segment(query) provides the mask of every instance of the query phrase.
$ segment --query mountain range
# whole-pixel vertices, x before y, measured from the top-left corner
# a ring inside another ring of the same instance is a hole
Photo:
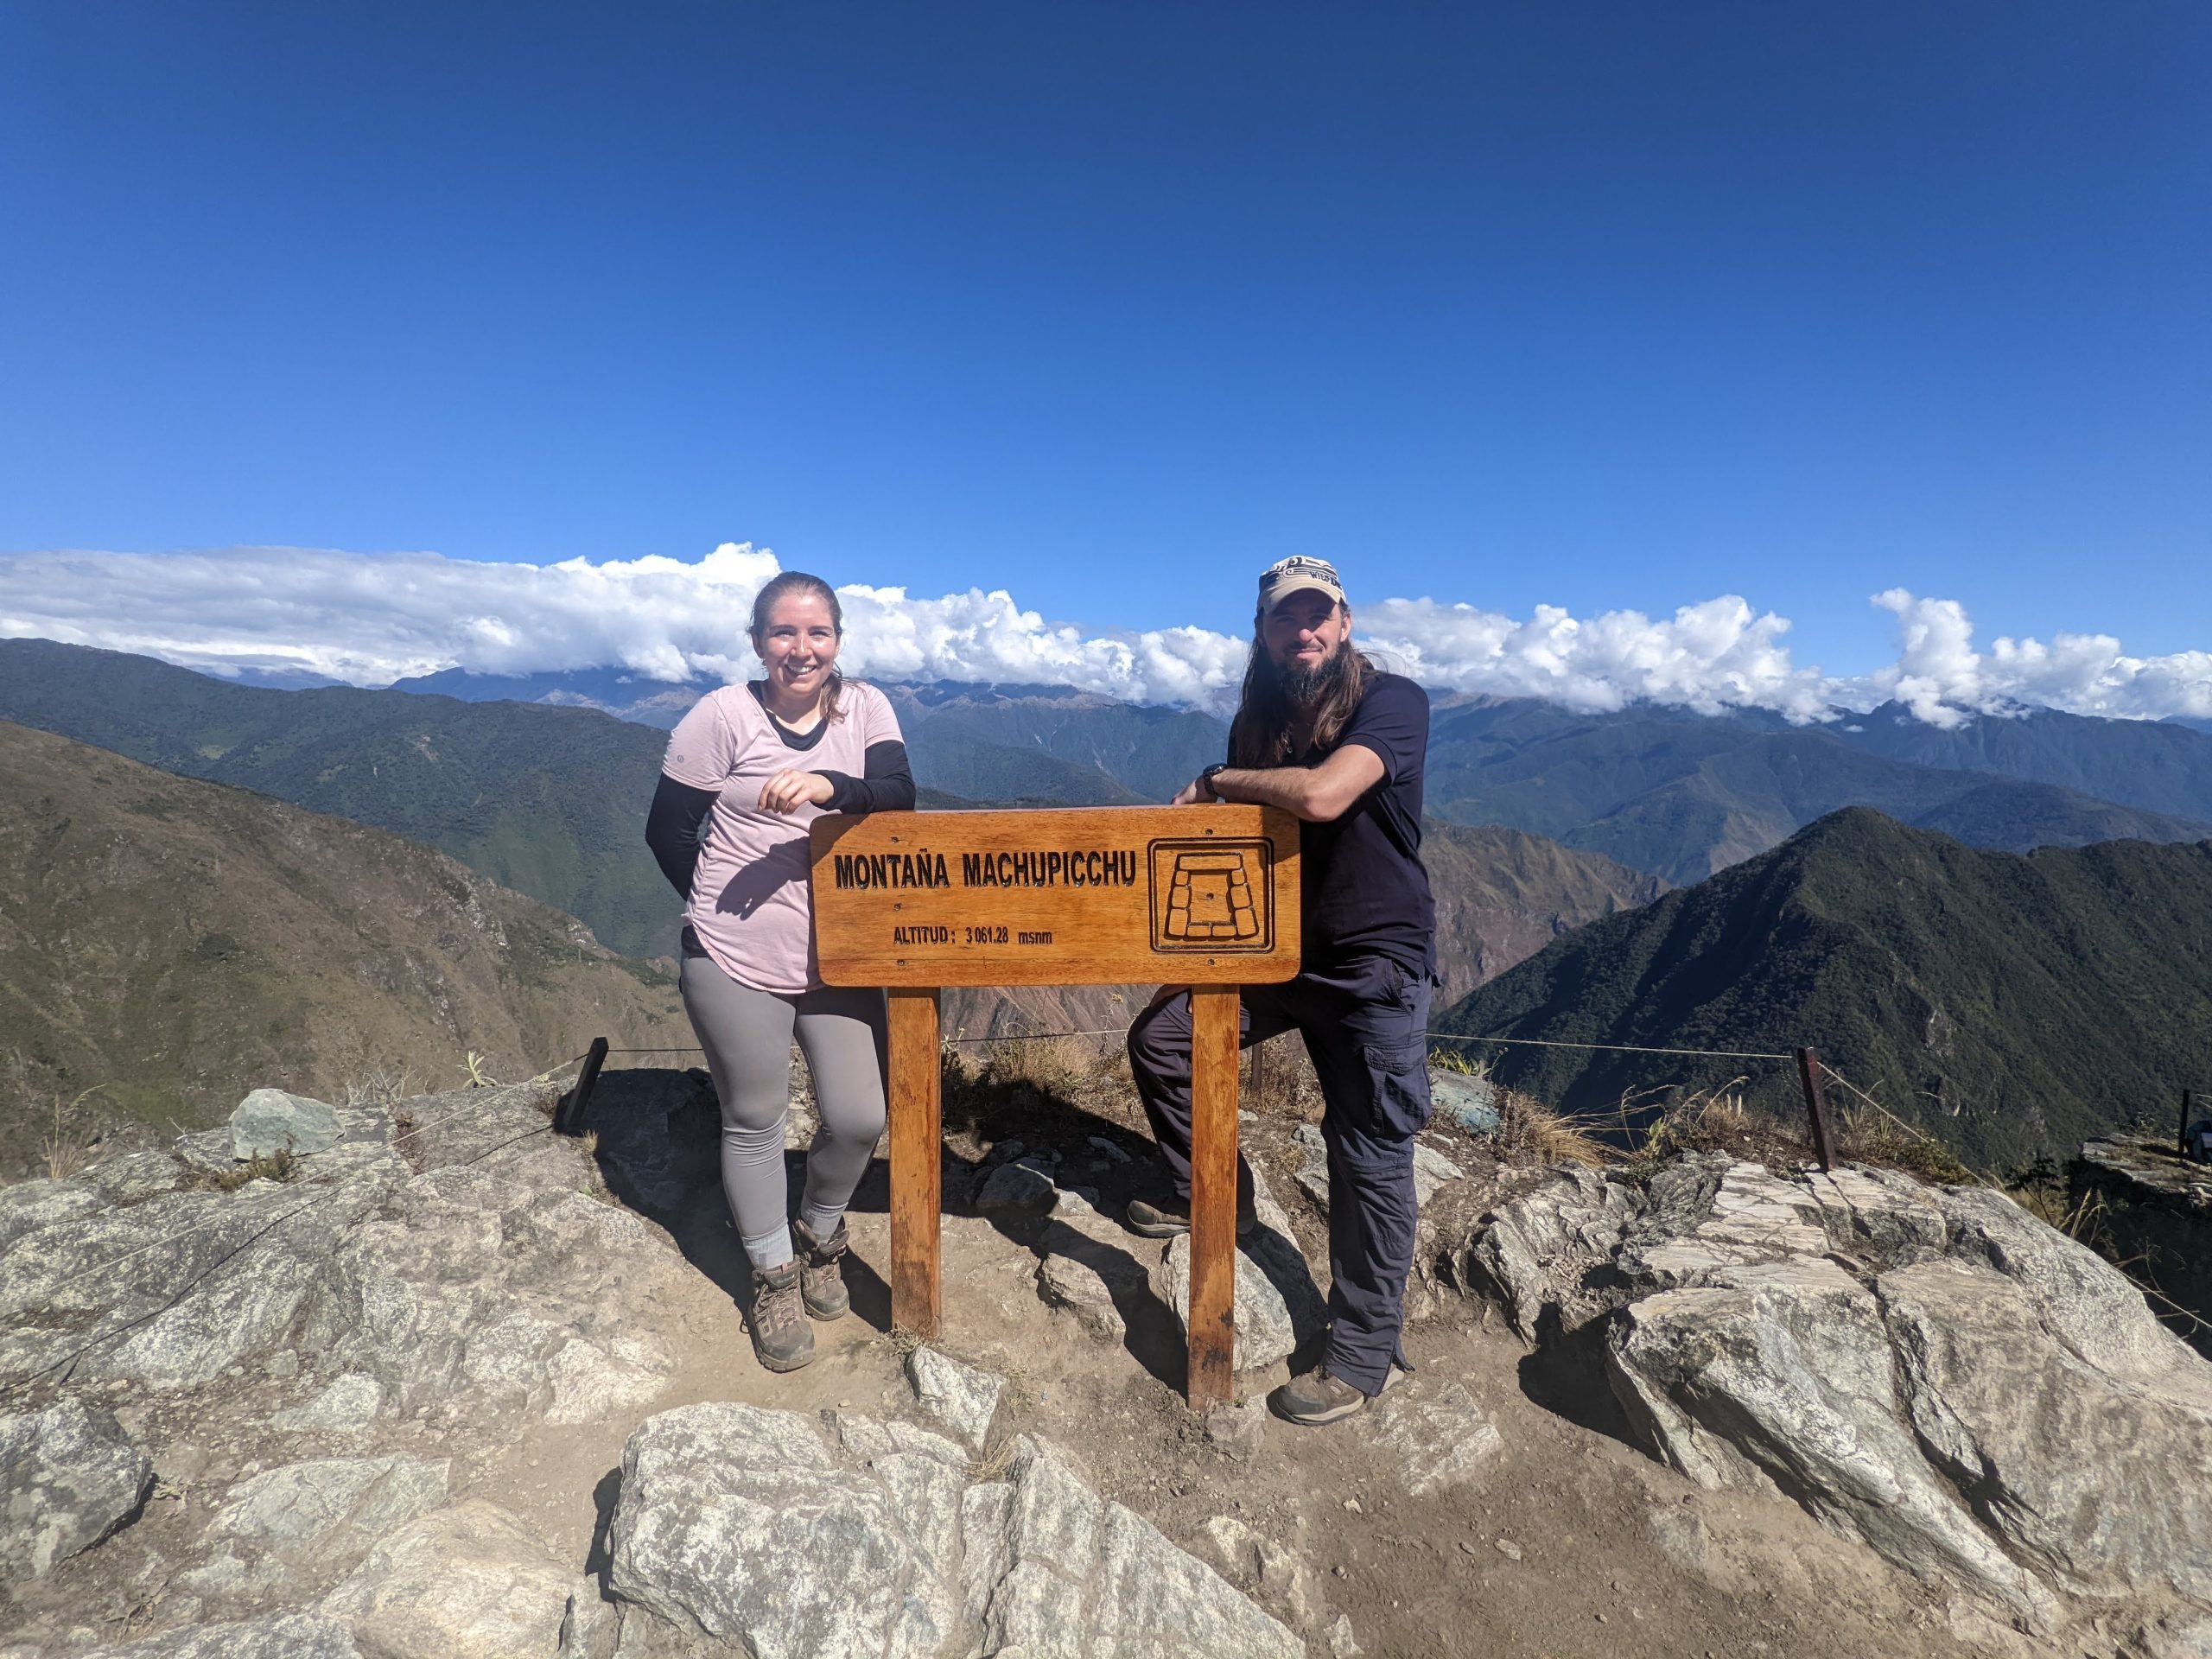
[[[1684,884],[1767,849],[1826,813],[1855,804],[1980,845],[2012,850],[2128,837],[2178,842],[2212,836],[2212,736],[2183,722],[2118,721],[2038,709],[1975,716],[1946,729],[1920,721],[1897,703],[1806,727],[1758,711],[1708,715],[1648,704],[1584,714],[1533,699],[1439,696],[1433,704],[1427,805],[1432,815],[1461,823],[1518,828]],[[886,685],[899,709],[920,782],[965,798],[1080,804],[1162,798],[1225,749],[1226,726],[1205,711],[1155,709],[1055,686]],[[600,670],[512,678],[454,671],[401,684],[463,697],[594,704],[631,719],[671,724],[701,690]]]
[[[284,691],[236,685],[145,658],[34,640],[0,640],[0,718],[61,734],[179,773],[246,788],[391,830],[440,849],[486,876],[579,917],[608,947],[632,957],[673,954],[680,909],[642,842],[642,822],[665,747],[665,733],[589,709],[338,687]],[[1147,798],[1103,769],[1109,762],[1163,796],[1217,748],[1220,728],[1205,715],[1146,709],[1045,688],[891,687],[910,734],[924,805],[1126,804]],[[1447,830],[1436,845],[1465,900],[1446,905],[1440,945],[1450,985],[1469,986],[1570,925],[1658,889],[1649,880],[1605,860],[1502,836],[1454,840]],[[1013,741],[1026,729],[1037,734],[1027,749]],[[981,1022],[1010,1017],[972,1009]]]
[[[1777,848],[1652,903],[1580,927],[1466,996],[1438,1017],[1439,1030],[1550,1042],[1784,1053],[1808,1045],[1854,1085],[1982,1168],[2011,1168],[2042,1153],[2069,1156],[2086,1136],[2143,1118],[2164,1125],[2182,1088],[2206,1086],[2212,1069],[2212,843],[2158,846],[2137,841],[2016,854],[1976,849],[1860,808],[1827,816]],[[1751,1103],[1797,1120],[1804,1109],[1794,1068],[1787,1062],[1472,1045],[1501,1080],[1573,1110],[1606,1115],[1638,1090],[1717,1087],[1740,1077]],[[1848,1091],[1833,1091],[1837,1109],[1859,1107]]]
[[[2212,829],[2212,737],[2177,722],[2107,721],[2040,710],[1930,728],[1895,706],[1802,728],[1765,715],[1706,715],[1648,706],[1585,715],[1530,701],[1442,696],[1434,705],[1427,844],[1452,1030],[1673,1046],[1782,1050],[1810,1041],[1854,1080],[1972,1156],[2007,1160],[2132,1117],[2205,1065],[2189,1043],[2202,1029],[2203,913],[2190,908]],[[671,688],[617,677],[537,676],[535,702],[478,695],[499,686],[446,676],[469,696],[330,687],[289,691],[230,683],[147,658],[30,640],[0,641],[0,715],[186,775],[274,796],[429,843],[493,880],[570,913],[623,955],[664,956],[672,948],[677,906],[639,838],[665,734],[586,704],[620,693],[669,715]],[[1215,718],[1042,686],[891,685],[929,804],[1113,803],[1161,797],[1223,745]],[[1522,1053],[1500,1060],[1501,1075],[1581,1109],[1656,1082],[1726,1083],[1732,1068]],[[1042,994],[973,992],[948,1000],[947,1023],[970,1034],[1092,1027],[1127,1020],[1128,987]],[[1760,1102],[1795,1111],[1795,1081],[1775,1067],[1749,1083]]]
[[[1707,715],[1644,704],[1608,714],[1581,714],[1530,701],[1479,699],[1436,710],[1430,741],[1431,810],[1461,822],[1509,823],[1687,884],[1770,848],[1822,815],[1859,804],[1980,844],[2017,850],[2040,844],[2079,845],[2123,836],[2164,842],[2196,841],[2212,834],[2212,740],[2179,728],[2040,712],[2018,717],[1983,716],[1924,741],[1900,725],[1894,706],[1820,727],[1795,727],[1765,715]],[[2093,797],[2079,786],[2093,781],[2105,792]],[[1918,760],[1882,752],[1910,749]]]
[[[229,1110],[246,1088],[264,1083],[342,1101],[348,1088],[409,1071],[418,1091],[458,1085],[472,1050],[486,1073],[511,1082],[581,1052],[596,1034],[646,1045],[690,1040],[671,973],[611,954],[569,917],[486,880],[437,851],[348,820],[311,813],[264,796],[175,775],[49,733],[0,726],[0,1172],[19,1174],[36,1154],[53,1107],[93,1090],[70,1122],[196,1126]]]

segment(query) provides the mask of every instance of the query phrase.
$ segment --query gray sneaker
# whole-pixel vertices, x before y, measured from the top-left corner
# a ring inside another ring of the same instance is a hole
[[[1268,1396],[1269,1405],[1280,1417],[1300,1426],[1325,1426],[1360,1412],[1368,1406],[1370,1398],[1355,1387],[1334,1376],[1322,1364],[1274,1389]]]
[[[849,1295],[842,1276],[841,1260],[849,1249],[849,1231],[842,1217],[829,1237],[817,1239],[803,1218],[793,1219],[792,1232],[800,1250],[802,1296],[806,1313],[816,1320],[829,1321],[842,1317],[849,1311]]]
[[[814,1336],[805,1315],[802,1297],[800,1264],[794,1260],[774,1268],[753,1268],[753,1302],[747,1313],[747,1325],[758,1359],[765,1369],[779,1373],[798,1370],[810,1363],[814,1356]]]

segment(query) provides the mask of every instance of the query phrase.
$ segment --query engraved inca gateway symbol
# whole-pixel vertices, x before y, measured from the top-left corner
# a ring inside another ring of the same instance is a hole
[[[1153,949],[1157,951],[1263,952],[1271,948],[1273,925],[1269,842],[1191,838],[1154,841],[1149,846]]]

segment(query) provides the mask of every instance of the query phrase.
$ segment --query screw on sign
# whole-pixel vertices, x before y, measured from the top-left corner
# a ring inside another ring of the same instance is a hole
[[[1195,1408],[1230,1398],[1233,1344],[1239,986],[1292,979],[1300,957],[1297,822],[1276,809],[1218,804],[1206,806],[823,816],[810,831],[817,957],[824,983],[890,988],[893,1302],[894,1323],[925,1338],[937,1336],[942,1316],[938,989],[947,986],[1162,982],[1192,988],[1193,1090],[1192,1280],[1187,1396]]]

